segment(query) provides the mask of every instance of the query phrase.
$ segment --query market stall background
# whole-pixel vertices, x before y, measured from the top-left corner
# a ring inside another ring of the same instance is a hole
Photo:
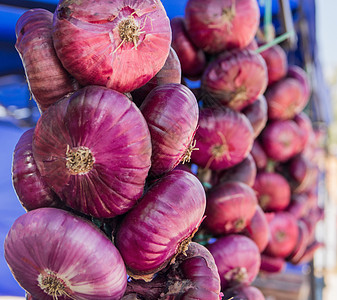
[[[25,212],[17,199],[11,183],[11,164],[14,147],[22,133],[34,125],[39,116],[35,102],[31,99],[20,58],[14,47],[15,41],[15,24],[19,17],[29,8],[43,8],[53,11],[58,1],[52,0],[39,1],[9,0],[0,2],[0,55],[1,59],[0,70],[0,135],[6,145],[0,149],[0,200],[0,241],[3,245],[4,238],[16,218]],[[307,111],[316,126],[327,130],[333,120],[333,116],[330,91],[325,80],[319,54],[319,45],[317,41],[316,18],[316,2],[312,0],[300,1],[291,0],[288,4],[292,14],[293,22],[297,35],[295,41],[286,42],[283,46],[287,48],[289,54],[288,58],[290,63],[299,65],[306,69],[310,76],[313,87],[313,94]],[[3,256],[3,247],[0,247],[0,295],[24,296],[24,292],[13,278]],[[280,6],[283,1],[274,0],[272,4],[273,20],[277,35],[285,32],[286,26],[286,16],[282,16]],[[184,15],[184,10],[187,0],[178,1],[164,0],[163,4],[170,19],[178,15]],[[303,266],[296,267],[288,266],[288,272],[303,272]],[[265,0],[260,0],[261,16],[261,22],[263,22]],[[312,299],[317,299],[315,295],[311,295]]]

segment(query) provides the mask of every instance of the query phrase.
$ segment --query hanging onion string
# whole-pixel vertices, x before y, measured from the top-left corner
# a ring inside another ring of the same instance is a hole
[[[77,147],[70,149],[70,145],[67,145],[66,156],[66,166],[70,172],[74,175],[79,174],[85,174],[89,172],[93,167],[93,165],[95,161],[95,159],[91,152],[89,148],[83,146]]]
[[[196,147],[196,140],[194,140],[196,139],[192,140],[190,144],[186,150],[185,154],[183,156],[181,161],[182,163],[183,164],[190,162],[192,153],[194,150],[198,150],[200,149]]]

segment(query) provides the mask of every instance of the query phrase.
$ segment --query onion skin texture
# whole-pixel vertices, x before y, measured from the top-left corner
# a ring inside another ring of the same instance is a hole
[[[292,120],[278,120],[269,123],[265,128],[261,134],[261,144],[264,150],[268,157],[276,161],[281,162],[285,162],[299,153],[303,150],[302,147],[303,145],[301,141],[301,131],[297,124]]]
[[[248,119],[243,114],[224,107],[222,110],[207,108],[200,111],[198,127],[195,135],[196,145],[200,150],[192,152],[191,161],[199,166],[203,168],[208,168],[212,170],[218,170],[230,168],[243,161],[249,154],[254,141],[252,127]]]
[[[261,55],[266,62],[267,67],[268,71],[268,85],[272,85],[286,76],[288,71],[288,64],[287,57],[286,53],[280,45],[275,45],[260,53],[262,54]]]
[[[265,92],[268,80],[267,77],[267,67],[261,55],[249,50],[237,50],[235,51],[225,52],[209,64],[202,76],[201,83],[203,89],[208,98],[206,100],[208,106],[226,106],[232,109],[239,111],[252,103]]]
[[[256,192],[259,204],[264,211],[281,211],[287,208],[290,202],[291,196],[291,191],[290,186],[287,180],[281,174],[277,173],[264,171],[257,174],[255,182],[253,188]]]
[[[282,211],[284,212],[276,212],[273,217],[269,222],[271,237],[267,246],[265,250],[265,254],[275,257],[285,258],[290,255],[293,251],[296,245],[298,238],[298,227],[296,218],[288,212]]]
[[[126,270],[122,259],[116,248],[108,238],[93,225],[81,218],[56,208],[39,208],[20,216],[13,224],[5,240],[5,258],[15,278],[25,290],[29,292],[33,298],[41,300],[53,299],[54,298],[43,291],[41,283],[48,270],[54,273],[66,285],[65,292],[74,299],[120,299],[125,291],[127,282]],[[70,299],[64,295],[59,295],[59,299]]]
[[[242,284],[251,284],[259,272],[260,264],[260,254],[257,246],[251,239],[245,236],[236,234],[233,234],[221,237],[207,247],[213,256],[216,263],[221,281],[222,290]]]
[[[158,86],[171,83],[175,83],[180,84],[181,82],[181,65],[178,57],[176,53],[171,46],[169,54],[163,67],[151,80],[141,87],[131,92],[133,103],[134,101],[139,108],[146,97],[151,91],[153,89]]]
[[[53,44],[52,35],[52,30],[53,14],[47,10],[38,8],[39,9],[32,9],[27,11],[18,19],[15,30],[17,39],[15,47],[19,54],[22,61],[29,89],[39,108],[43,113],[49,106],[57,101],[64,96],[79,89],[79,85],[75,79],[65,70],[56,54]]]
[[[186,5],[185,10],[186,27],[188,34],[195,45],[206,52],[213,53],[218,53],[228,49],[241,48],[245,48],[253,40],[258,28],[260,20],[260,13],[257,1],[253,0],[238,0],[234,2],[229,0],[220,1],[218,0],[205,1],[201,0],[189,0]]]
[[[146,178],[150,167],[151,149],[151,138],[146,122],[136,105],[121,93],[99,86],[88,86],[50,107],[37,122],[33,139],[33,154],[41,175],[46,182],[68,206],[85,214],[100,218],[109,218],[122,214],[131,209],[142,195]],[[87,165],[80,163],[72,165],[71,161],[81,148],[89,150],[88,156],[92,160],[86,159]],[[86,168],[77,170],[79,166]]]
[[[176,52],[178,56],[181,63],[182,72],[184,76],[190,79],[198,79],[202,74],[206,67],[206,57],[204,52],[200,49],[195,46],[191,41],[187,33],[185,25],[185,18],[177,16],[172,18],[170,22],[172,31],[172,46]]]
[[[255,162],[258,171],[259,170],[264,170],[267,166],[268,162],[268,158],[264,150],[263,149],[259,140],[255,139],[250,153],[252,156]]]
[[[61,201],[45,182],[37,168],[37,166],[33,156],[32,145],[33,136],[34,132],[34,128],[31,128],[23,133],[15,147],[13,156],[12,167],[12,180],[15,191],[21,204],[27,211],[43,207],[54,207],[61,206]]]
[[[159,86],[152,90],[141,105],[140,109],[148,125],[151,134],[152,148],[151,167],[149,175],[153,177],[158,177],[170,171],[182,161],[185,154],[190,146],[192,147],[193,138],[198,124],[199,114],[199,110],[197,101],[193,93],[185,86],[181,84],[174,84],[172,83]]]
[[[242,182],[246,184],[251,187],[252,187],[255,181],[257,170],[256,165],[253,158],[249,153],[248,155],[243,161],[236,165],[228,169],[221,171],[220,170],[219,178],[218,182],[233,181],[237,181]]]
[[[141,278],[145,280],[151,280],[154,274],[165,267],[182,251],[184,251],[183,246],[188,246],[188,240],[194,232],[198,229],[205,211],[206,203],[206,198],[204,190],[199,180],[192,174],[188,172],[180,170],[173,170],[159,180],[147,191],[134,209],[129,212],[123,220],[116,235],[115,243],[120,252],[127,267],[129,275],[136,279]],[[189,209],[193,207],[192,211]]]
[[[254,132],[254,138],[257,138],[262,131],[265,127],[267,123],[268,119],[268,108],[267,103],[265,97],[262,95],[252,103],[243,109],[242,112],[248,119],[250,122],[253,128]]]
[[[63,65],[83,86],[90,85],[101,85],[123,93],[132,91],[144,85],[162,68],[168,56],[171,42],[171,32],[169,20],[161,2],[156,0],[136,1],[124,1],[112,2],[108,0],[98,2],[94,0],[76,1],[61,0],[54,13],[53,34],[53,39],[56,52]],[[124,36],[121,29],[126,19],[134,27],[136,32],[135,36]]]
[[[208,228],[210,232],[216,235],[221,235],[240,232],[249,224],[255,213],[257,205],[257,198],[252,188],[241,182],[230,181],[222,183],[207,191],[207,201],[204,224]]]

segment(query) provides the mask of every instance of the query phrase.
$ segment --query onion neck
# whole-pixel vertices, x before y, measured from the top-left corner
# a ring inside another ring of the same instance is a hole
[[[130,15],[129,17],[120,21],[118,25],[118,29],[119,35],[122,41],[119,47],[125,42],[127,43],[129,42],[133,43],[135,48],[137,49],[137,45],[138,43],[140,34],[144,33],[138,25],[135,20],[134,16]]]
[[[244,282],[248,277],[247,269],[244,267],[237,267],[235,268],[230,270],[226,273],[224,275],[225,280],[226,280],[230,282],[236,282],[241,283],[239,282]]]
[[[85,174],[89,172],[93,167],[95,160],[89,148],[83,146],[71,148],[71,150],[68,144],[67,146],[66,155],[66,166],[69,171],[74,175],[81,174]]]
[[[44,270],[43,272],[39,274],[38,279],[38,286],[48,295],[57,300],[60,297],[70,298],[73,299],[69,294],[70,289],[68,287],[64,280],[58,277],[58,275],[54,272],[50,270]]]
[[[191,156],[193,151],[195,150],[199,150],[200,149],[195,147],[196,145],[196,140],[195,140],[191,142],[186,150],[186,151],[183,156],[181,160],[182,164],[187,163],[185,162],[190,162]]]

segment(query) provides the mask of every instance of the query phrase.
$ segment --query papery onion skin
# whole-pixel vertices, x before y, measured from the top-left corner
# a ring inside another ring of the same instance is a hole
[[[193,137],[198,124],[199,114],[198,103],[193,93],[185,86],[181,84],[174,84],[172,83],[159,86],[152,90],[141,105],[140,109],[148,125],[150,131],[152,144],[152,149],[151,166],[149,175],[153,177],[158,177],[170,171],[184,159],[186,152],[188,156],[186,159],[188,162],[190,158],[187,152],[193,149]]]
[[[274,172],[269,172],[265,171],[263,172],[258,172],[253,188],[256,192],[260,206],[265,211],[281,211],[287,208],[290,202],[291,196],[291,191],[290,186],[288,182],[285,177],[278,173]]]
[[[191,41],[186,31],[185,24],[185,18],[177,16],[172,18],[170,23],[172,31],[172,46],[175,50],[178,56],[181,63],[182,71],[184,76],[190,79],[196,79],[200,77],[206,67],[206,58],[205,54],[202,50],[197,48]]]
[[[15,278],[25,290],[29,292],[33,298],[41,300],[54,299],[42,290],[42,279],[48,270],[63,281],[66,286],[65,291],[72,299],[120,299],[126,289],[127,279],[125,267],[122,259],[116,248],[108,238],[94,226],[85,220],[70,213],[56,208],[39,208],[20,216],[13,224],[5,240],[5,258]],[[65,294],[60,294],[58,299],[68,299]]]
[[[262,95],[252,103],[244,108],[242,112],[249,120],[253,128],[254,132],[254,138],[257,138],[262,131],[265,127],[267,123],[268,119],[268,108],[267,103],[265,97]]]
[[[224,291],[227,288],[243,284],[251,284],[257,275],[260,267],[260,254],[257,246],[251,239],[245,236],[236,234],[232,234],[221,237],[207,247],[213,256],[216,263],[221,281],[221,286]]]
[[[27,210],[31,210],[43,207],[53,207],[61,206],[61,201],[46,183],[41,176],[33,156],[32,145],[33,136],[34,132],[34,128],[31,128],[23,133],[15,147],[13,155],[12,168],[12,180],[15,191],[22,206]]]
[[[200,110],[198,128],[195,135],[196,145],[199,150],[192,152],[191,161],[203,168],[208,168],[212,170],[219,170],[232,167],[241,162],[247,157],[252,147],[254,140],[252,127],[248,119],[242,114],[227,108],[217,109],[208,108]]]
[[[261,55],[249,50],[237,50],[235,51],[225,52],[210,63],[204,72],[201,80],[201,84],[207,98],[205,100],[208,106],[227,106],[235,110],[239,111],[252,103],[265,92],[268,80],[267,77],[267,67]]]
[[[236,48],[245,48],[253,40],[258,28],[260,20],[260,11],[256,0],[238,0],[234,1],[226,0],[222,1],[216,0],[207,1],[201,0],[189,0],[186,5],[185,10],[186,25],[187,31],[191,39],[196,46],[202,49],[206,52],[213,53],[218,53],[225,50]]]
[[[234,181],[227,181],[229,182],[224,182],[207,191],[207,201],[204,224],[208,228],[210,232],[216,235],[220,235],[240,232],[249,224],[255,213],[257,205],[257,199],[255,193],[252,188],[242,182]]]
[[[50,107],[39,119],[36,126],[33,141],[33,154],[37,165],[42,177],[47,183],[68,206],[83,213],[100,218],[110,218],[124,213],[133,207],[137,200],[142,195],[146,178],[150,167],[151,149],[151,139],[147,124],[141,113],[134,103],[121,93],[99,86],[88,86]],[[75,170],[76,166],[71,166],[71,161],[83,146],[88,156],[86,160],[88,164],[83,171]]]
[[[52,30],[53,14],[47,10],[38,8],[27,11],[18,19],[15,30],[17,39],[15,47],[21,57],[29,89],[38,105],[39,109],[43,112],[51,105],[64,96],[79,89],[79,85],[75,79],[65,70],[56,54],[53,44],[52,35]]]
[[[145,280],[151,280],[154,274],[168,265],[180,251],[184,251],[183,246],[187,246],[192,234],[197,230],[202,220],[206,204],[206,198],[204,190],[199,180],[192,174],[188,172],[180,170],[173,170],[150,187],[141,199],[136,207],[128,213],[122,222],[116,236],[115,242],[117,247],[121,253],[128,270],[128,274],[134,278],[142,278]]]
[[[101,85],[125,93],[140,87],[150,80],[163,66],[169,53],[171,40],[171,30],[169,21],[162,3],[157,0],[112,2],[107,0],[98,2],[94,0],[78,1],[61,0],[54,13],[53,38],[55,49],[64,67],[83,85]],[[130,26],[134,26],[135,34],[129,41],[129,35],[124,37],[123,32],[119,30],[123,25],[127,25],[127,21]]]
[[[273,217],[269,222],[271,237],[267,246],[265,250],[265,254],[275,257],[285,258],[292,253],[296,245],[298,238],[298,227],[296,218],[288,212],[283,211],[281,212],[276,212]]]

